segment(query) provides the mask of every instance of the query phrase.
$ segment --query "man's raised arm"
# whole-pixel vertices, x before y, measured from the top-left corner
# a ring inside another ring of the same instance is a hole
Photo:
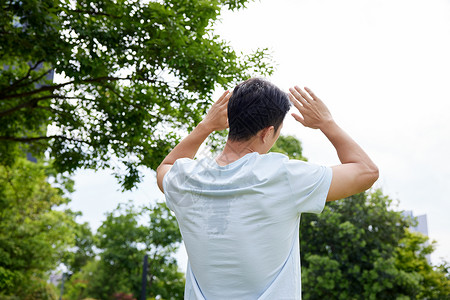
[[[204,141],[211,133],[217,130],[222,130],[228,128],[227,108],[228,102],[231,95],[230,91],[225,91],[221,97],[214,103],[208,112],[204,120],[201,121],[190,134],[179,143],[166,157],[158,167],[156,172],[157,174],[157,183],[159,188],[163,193],[163,179],[165,175],[171,168],[177,159],[182,158],[193,158]]]
[[[371,187],[378,178],[379,174],[377,166],[372,161],[362,148],[347,134],[339,127],[333,119],[328,109],[322,101],[309,89],[305,88],[308,93],[296,86],[290,89],[290,99],[301,115],[296,114],[292,114],[295,119],[305,126],[315,129],[320,129],[334,146],[342,165],[332,166],[333,175],[330,188],[327,197],[327,201],[331,201],[341,199],[364,191]]]

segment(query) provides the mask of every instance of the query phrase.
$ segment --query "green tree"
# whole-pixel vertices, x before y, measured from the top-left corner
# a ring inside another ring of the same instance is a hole
[[[140,179],[138,165],[154,169],[178,140],[180,133],[190,129],[199,121],[211,103],[212,92],[217,88],[225,88],[254,74],[270,75],[272,71],[270,58],[265,49],[249,54],[236,53],[229,45],[212,31],[222,9],[241,9],[249,0],[214,0],[210,1],[176,0],[155,1],[135,0],[130,1],[80,0],[43,0],[15,1],[1,1],[0,20],[0,65],[5,66],[0,72],[0,163],[11,165],[18,154],[24,150],[40,153],[48,149],[57,172],[72,171],[80,167],[93,168],[113,168],[123,187],[129,189]],[[60,75],[55,82],[45,81],[45,76],[53,72]],[[111,156],[120,160],[119,168],[110,164]]]
[[[66,252],[64,257],[63,262],[67,268],[68,274],[70,275],[80,271],[91,259],[95,258],[94,245],[94,236],[87,222],[81,224],[77,223],[74,229],[74,247]]]
[[[0,166],[0,295],[7,296],[15,296],[21,299],[51,299],[56,297],[52,288],[47,282],[49,272],[55,269],[62,259],[65,251],[73,245],[75,222],[73,213],[57,208],[69,201],[63,194],[63,189],[53,187],[48,182],[48,167],[18,158],[13,166]]]
[[[300,141],[293,136],[289,135],[288,136],[280,135],[278,139],[274,145],[270,150],[272,152],[276,152],[281,153],[286,155],[291,159],[295,159],[299,160],[308,161],[307,160],[302,154],[303,149]]]
[[[114,211],[107,214],[107,218],[98,230],[96,237],[96,246],[100,251],[99,260],[92,260],[77,273],[73,275],[67,285],[66,294],[70,299],[82,299],[87,296],[99,299],[110,299],[116,294],[121,293],[132,294],[137,298],[140,292],[141,287],[143,259],[145,254],[149,255],[148,284],[147,297],[160,297],[164,299],[182,299],[184,290],[184,276],[179,271],[173,255],[178,247],[181,238],[175,218],[163,203],[152,207],[136,208],[129,202],[126,206],[122,204]]]
[[[300,231],[302,268],[302,287],[304,299],[445,299],[449,297],[449,280],[441,268],[431,266],[427,261],[425,256],[433,251],[432,245],[426,246],[427,237],[416,233],[410,233],[408,228],[411,224],[401,213],[393,210],[392,201],[378,190],[371,192],[358,194],[326,205],[324,211],[318,215],[306,214],[302,216]]]
[[[396,250],[396,259],[395,263],[396,267],[408,273],[417,284],[409,290],[410,294],[415,295],[415,299],[441,299],[450,298],[450,274],[446,262],[441,265],[433,267],[428,261],[426,257],[434,251],[434,243],[428,245],[428,237],[416,232],[407,231],[404,238],[400,241],[400,245]]]
[[[89,292],[88,288],[91,280],[95,279],[97,272],[99,261],[95,259],[90,259],[92,260],[87,261],[85,265],[77,272],[71,275],[69,279],[65,282],[64,289],[64,299],[79,300],[89,298],[88,292]]]

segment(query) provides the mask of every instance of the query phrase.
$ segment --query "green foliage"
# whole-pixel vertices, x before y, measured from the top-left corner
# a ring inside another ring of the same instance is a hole
[[[55,299],[56,297],[52,288],[46,281],[48,277],[48,273],[55,268],[61,260],[65,251],[73,244],[74,231],[75,225],[73,212],[54,209],[68,202],[61,189],[52,187],[49,183],[45,166],[32,163],[22,159],[18,159],[13,166],[0,166],[0,290],[3,296],[16,296],[22,299]]]
[[[92,233],[88,223],[79,224],[77,223],[74,229],[74,246],[71,250],[66,252],[64,256],[63,262],[67,268],[68,274],[72,274],[81,271],[81,268],[85,266],[89,261],[95,257],[94,246],[94,236]]]
[[[274,145],[270,150],[270,152],[276,152],[281,153],[287,155],[290,159],[294,159],[306,161],[308,160],[306,158],[302,156],[302,146],[300,141],[294,137],[292,136],[286,136],[280,135],[278,139]]]
[[[425,256],[433,251],[432,245],[426,246],[427,237],[407,231],[410,224],[401,214],[392,209],[392,201],[378,190],[370,193],[363,193],[338,201],[327,204],[323,212],[318,215],[306,214],[302,216],[300,233],[302,261],[302,290],[304,299],[442,299],[450,296],[449,281],[445,272],[430,265]]]
[[[64,299],[78,300],[88,298],[88,292],[89,292],[88,288],[91,280],[95,280],[95,276],[97,275],[98,264],[99,264],[98,260],[91,259],[77,272],[71,275],[70,279],[65,282],[64,289]]]
[[[183,274],[179,272],[176,262],[172,255],[176,250],[181,239],[176,220],[164,204],[159,204],[154,207],[136,208],[129,202],[127,205],[121,205],[114,211],[107,214],[107,218],[98,230],[95,244],[100,251],[99,260],[92,259],[78,272],[73,275],[67,283],[66,295],[68,299],[81,299],[88,297],[99,299],[110,299],[117,293],[133,294],[136,299],[139,295],[141,286],[143,258],[145,254],[149,254],[148,284],[147,297],[162,297],[162,299],[182,299],[184,290],[184,279]]]
[[[434,243],[428,245],[428,237],[425,236],[419,233],[407,231],[405,237],[400,241],[400,245],[396,250],[396,259],[395,264],[397,268],[407,272],[409,276],[413,277],[413,280],[417,281],[417,285],[410,287],[410,293],[416,295],[416,299],[444,299],[445,297],[450,298],[450,273],[445,262],[443,265],[434,267],[430,265],[427,260],[426,256],[432,253],[434,249]]]
[[[211,103],[212,92],[218,87],[225,88],[255,74],[270,75],[273,71],[267,49],[258,50],[252,54],[238,54],[212,31],[212,26],[218,18],[222,8],[237,9],[245,7],[248,0],[222,0],[204,1],[182,0],[149,1],[139,0],[127,1],[81,0],[32,0],[28,1],[2,1],[0,13],[0,65],[5,66],[0,72],[0,163],[11,165],[18,154],[29,150],[37,156],[47,148],[58,172],[73,171],[80,167],[93,168],[113,168],[125,190],[132,188],[139,180],[138,165],[154,169],[179,139],[179,135],[197,124]],[[48,74],[59,74],[57,82],[46,80]],[[109,164],[112,156],[120,161],[119,167]]]
[[[335,298],[336,296],[335,290],[339,287],[345,289],[351,284],[345,280],[339,266],[339,262],[329,257],[313,254],[305,256],[304,260],[308,263],[310,267],[302,266],[302,278],[307,278],[307,282],[302,282],[303,298],[310,299],[353,299],[347,294],[343,294],[339,295],[339,298]],[[315,286],[313,290],[308,289],[308,286]]]

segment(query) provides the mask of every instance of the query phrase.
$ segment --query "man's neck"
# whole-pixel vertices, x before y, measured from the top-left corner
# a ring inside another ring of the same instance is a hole
[[[241,158],[247,154],[254,152],[258,152],[253,139],[244,142],[240,142],[232,141],[228,140],[221,154],[216,157],[216,161],[220,166],[224,166],[229,164]]]

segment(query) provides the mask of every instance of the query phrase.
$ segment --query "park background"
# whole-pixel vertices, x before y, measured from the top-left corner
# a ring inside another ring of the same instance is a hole
[[[450,21],[450,1],[440,0],[425,1],[387,0],[378,1],[354,0],[289,1],[261,0],[248,4],[247,8],[237,11],[222,11],[220,22],[215,25],[216,32],[239,52],[268,47],[271,52],[277,68],[270,80],[286,91],[295,85],[310,87],[328,106],[337,122],[369,153],[380,169],[380,177],[375,186],[393,199],[399,201],[399,210],[412,211],[415,216],[427,214],[429,237],[437,242],[436,250],[431,257],[433,263],[450,260],[450,117]],[[118,203],[130,199],[141,204],[163,200],[164,197],[157,187],[153,171],[141,170],[147,175],[136,191],[122,193],[119,185],[108,170],[98,172],[78,171],[74,178],[76,191],[69,206],[84,213],[81,219],[89,222],[94,230],[105,218],[104,213],[115,208]],[[288,115],[281,134],[296,136],[302,143],[304,156],[314,163],[332,165],[339,163],[333,147],[320,132],[304,128]],[[186,255],[180,253],[180,267],[185,271]]]
[[[142,257],[150,253],[146,295],[152,299],[177,299],[182,297],[183,285],[186,256],[182,246],[177,252],[178,266],[172,258],[180,238],[174,218],[164,207],[164,197],[157,188],[154,170],[175,141],[174,133],[184,136],[199,120],[208,104],[222,93],[222,86],[256,75],[269,74],[268,79],[285,90],[296,84],[312,88],[327,104],[337,122],[359,142],[380,168],[380,178],[371,191],[329,204],[320,216],[306,214],[302,218],[302,276],[305,299],[363,297],[367,298],[440,299],[450,294],[449,267],[449,162],[449,54],[450,1],[243,1],[150,1],[138,9],[133,1],[45,1],[8,1],[4,3],[0,49],[3,66],[0,83],[0,190],[1,194],[0,261],[0,299],[54,299],[59,290],[64,291],[64,299],[131,299],[141,293]],[[278,149],[295,158],[306,157],[310,162],[326,165],[339,163],[333,148],[320,132],[304,128],[287,115]],[[422,236],[408,233],[407,218],[391,210],[427,214],[429,237],[436,242],[430,265],[427,259],[431,249]],[[202,29],[215,15],[216,7],[222,7],[218,21],[206,35]],[[62,70],[68,74],[55,73],[51,80],[40,85],[34,83],[53,70]],[[230,48],[210,42],[212,32],[227,42]],[[24,148],[37,157],[37,164],[23,160]],[[236,59],[232,51],[257,54]],[[63,176],[68,175],[75,181],[75,192],[71,193],[71,181]],[[145,41],[142,48],[132,46],[137,40]],[[204,147],[199,155],[212,155]],[[167,81],[168,86],[158,85],[158,80]],[[68,27],[61,32],[54,24]],[[204,71],[209,77],[197,78]],[[136,19],[140,12],[148,17]],[[123,69],[113,72],[118,63]],[[17,15],[32,16],[20,20]],[[180,82],[174,74],[184,77]]]

